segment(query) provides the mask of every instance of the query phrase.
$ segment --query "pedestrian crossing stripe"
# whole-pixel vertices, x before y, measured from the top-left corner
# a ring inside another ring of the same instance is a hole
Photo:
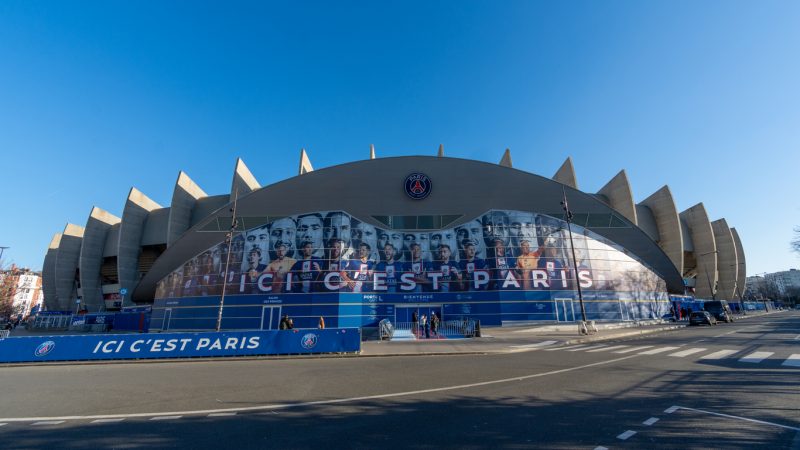
[[[763,360],[774,354],[773,352],[754,352],[740,359],[739,358],[739,362],[752,363],[759,363]]]
[[[782,366],[800,367],[800,354],[793,354],[783,362]]]
[[[645,351],[639,354],[646,355],[653,355],[677,349],[680,347],[660,347],[662,348],[658,348],[650,350]]]
[[[700,359],[704,359],[715,360],[721,359],[736,353],[739,351],[737,350],[732,350],[724,349],[726,350],[721,350],[707,355],[701,356]]]
[[[669,356],[674,357],[685,357],[693,354],[702,352],[706,350],[706,348],[692,348],[690,349],[682,350],[682,351],[670,354]]]

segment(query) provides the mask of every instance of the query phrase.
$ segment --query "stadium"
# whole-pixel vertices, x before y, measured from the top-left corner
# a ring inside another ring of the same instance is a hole
[[[375,327],[382,319],[404,324],[423,314],[443,320],[479,320],[482,325],[499,326],[513,324],[580,321],[584,309],[587,320],[628,321],[662,318],[676,301],[699,299],[740,301],[745,279],[745,255],[736,230],[723,219],[711,221],[702,202],[679,213],[668,185],[636,203],[624,169],[596,193],[580,191],[570,157],[551,179],[513,168],[508,149],[499,164],[445,157],[441,146],[438,155],[376,158],[372,148],[370,158],[314,171],[305,151],[301,151],[298,175],[263,188],[241,160],[235,163],[231,192],[209,196],[183,172],[179,173],[169,207],[163,207],[132,187],[120,218],[94,206],[84,227],[71,224],[53,237],[44,260],[43,283],[46,310],[100,312],[151,305],[150,330],[212,330],[220,324],[222,330],[276,329],[281,316],[291,316],[297,328],[315,328],[322,317],[330,327]]]

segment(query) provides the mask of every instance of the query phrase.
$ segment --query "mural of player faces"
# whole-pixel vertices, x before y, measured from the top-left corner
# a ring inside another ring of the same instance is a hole
[[[362,243],[369,245],[370,250],[369,259],[377,262],[379,258],[377,250],[378,248],[378,230],[373,226],[367,223],[354,220],[354,226],[352,232],[352,246],[355,248],[359,248]]]
[[[295,220],[291,217],[285,217],[272,222],[269,232],[270,248],[270,260],[274,260],[277,256],[277,250],[279,246],[285,246],[284,256],[294,258],[295,254],[295,245],[296,225]]]
[[[308,214],[299,216],[297,220],[297,242],[298,248],[301,242],[310,242],[313,250],[313,257],[323,258],[325,253],[324,230],[324,223],[322,214]]]
[[[243,253],[244,257],[242,263],[243,268],[247,264],[247,260],[253,249],[258,249],[261,256],[261,263],[268,264],[269,260],[269,254],[268,252],[270,245],[269,225],[265,225],[246,232]]]
[[[475,256],[482,259],[486,259],[486,249],[485,242],[483,238],[483,227],[481,222],[477,219],[455,228],[457,245],[459,252],[459,259],[465,259],[465,250],[466,244],[470,243],[475,246]]]
[[[333,242],[342,249],[342,257],[347,257],[352,252],[351,248],[352,228],[352,221],[350,216],[342,212],[335,211],[327,214],[324,221],[324,235],[326,246],[330,246]]]
[[[491,211],[490,213],[486,214],[482,217],[483,237],[487,247],[493,248],[495,240],[500,239],[506,247],[509,245],[510,234],[508,213],[501,211]]]
[[[519,211],[511,211],[508,216],[509,224],[509,245],[514,256],[519,256],[521,253],[521,242],[526,239],[532,247],[537,247],[535,219],[533,214]]]

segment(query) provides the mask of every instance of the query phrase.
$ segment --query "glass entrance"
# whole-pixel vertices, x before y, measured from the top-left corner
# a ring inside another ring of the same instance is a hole
[[[261,330],[278,330],[280,321],[281,306],[263,306],[262,311]]]
[[[555,299],[556,320],[562,322],[570,322],[575,321],[575,315],[573,303],[573,299]]]

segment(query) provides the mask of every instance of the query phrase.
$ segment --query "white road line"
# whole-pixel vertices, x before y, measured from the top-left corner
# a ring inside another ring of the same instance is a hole
[[[782,366],[800,367],[800,354],[791,354],[782,364]]]
[[[599,446],[597,447],[596,447],[592,450],[608,450],[608,448],[607,447]]]
[[[108,419],[97,419],[90,422],[92,423],[116,423],[121,422],[125,420],[125,418],[112,418]]]
[[[670,414],[681,408],[678,406],[672,406],[664,411],[665,413]]]
[[[64,422],[64,420],[46,420],[44,421],[38,421],[32,424],[33,426],[44,425],[56,425],[60,424]]]
[[[580,345],[565,347],[558,347],[549,349],[545,349],[545,351],[549,351],[568,350],[575,349],[584,348],[588,346],[588,344],[582,344],[584,345]]]
[[[627,349],[616,351],[612,353],[623,354],[628,353],[653,347],[652,345],[646,345],[644,346],[640,346],[632,347]]]
[[[234,416],[238,413],[234,412],[224,412],[222,413],[214,413],[208,414],[208,417],[219,417],[230,416]]]
[[[653,355],[673,350],[677,349],[680,347],[676,347],[668,346],[669,347],[654,348],[656,349],[648,350],[637,354],[644,355]]]
[[[727,350],[722,350],[706,355],[700,357],[700,359],[716,360],[724,358],[736,353],[740,350],[731,350],[725,349]]]
[[[41,418],[39,417],[0,418],[0,421],[9,422],[29,422],[46,419],[55,420],[85,420],[107,418],[131,418],[164,417],[188,415],[206,415],[214,413],[233,412],[264,411],[302,407],[349,403],[353,402],[401,397],[442,392],[516,382],[571,372],[579,370],[611,364],[638,357],[638,353],[614,359],[557,370],[514,377],[467,384],[447,386],[442,387],[356,397],[292,403],[276,404],[234,408],[178,411],[155,413],[141,413],[94,415],[81,416],[77,415]]]
[[[754,352],[740,359],[739,358],[739,362],[752,363],[759,363],[770,356],[774,354],[774,352]]]
[[[799,335],[795,337],[794,340],[800,340],[800,335]]]
[[[693,349],[689,349],[674,353],[673,353],[667,356],[676,357],[684,357],[697,353],[707,350],[704,348],[691,348]]]
[[[0,426],[4,426],[8,424],[6,423],[0,423]]]
[[[650,426],[659,421],[661,419],[654,417],[652,417],[647,420],[643,422],[643,425]]]
[[[588,351],[589,352],[600,352],[612,350],[617,349],[626,348],[630,346],[628,345],[616,345],[618,346],[614,346],[597,349]]]
[[[543,347],[552,345],[558,342],[558,341],[551,340],[549,341],[545,341],[537,343],[531,344],[518,345],[510,346],[510,348],[524,348],[531,349],[539,347]]]
[[[621,440],[626,440],[636,434],[637,432],[632,430],[628,430],[616,437]]]
[[[712,415],[722,417],[737,419],[754,423],[764,424],[769,425],[800,432],[800,427],[796,427],[779,424],[760,420],[747,418],[739,416],[735,416],[721,413],[717,413],[709,411],[685,407],[679,406],[673,406],[672,408],[678,409],[682,409],[690,411]]]
[[[605,344],[601,344],[599,345],[593,345],[588,347],[582,348],[575,348],[568,350],[566,350],[572,352],[582,350],[589,350],[603,347],[607,347],[606,346]]]
[[[733,330],[735,331],[731,331],[714,336],[714,338],[718,338],[726,336],[732,334],[733,334],[740,330]]]
[[[153,417],[150,419],[151,421],[156,420],[170,420],[179,419],[183,416],[181,415],[172,415],[168,416],[159,416]]]

